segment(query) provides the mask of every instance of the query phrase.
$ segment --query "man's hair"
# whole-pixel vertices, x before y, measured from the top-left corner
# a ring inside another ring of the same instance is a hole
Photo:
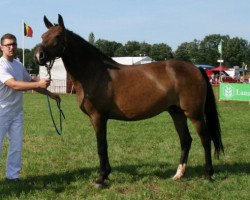
[[[2,45],[4,40],[7,39],[11,39],[16,41],[16,37],[12,34],[8,33],[6,34],[4,34],[1,38],[1,45]]]

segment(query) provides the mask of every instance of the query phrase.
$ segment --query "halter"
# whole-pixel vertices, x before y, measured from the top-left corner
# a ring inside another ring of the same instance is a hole
[[[45,66],[47,70],[47,74],[49,75],[49,79],[51,79],[51,70],[56,58],[51,60],[50,60],[48,64],[46,62]]]
[[[48,92],[48,90],[46,90],[46,93],[48,105],[50,113],[51,119],[52,121],[56,131],[58,135],[61,135],[62,133],[62,115],[65,120],[65,116],[62,109],[61,110],[60,102],[57,102],[57,107],[59,111],[60,125],[60,130],[57,128],[53,115],[50,102]],[[56,58],[51,60],[50,60],[48,64],[46,62],[45,66],[47,70],[48,76],[49,74],[49,79],[51,79],[51,70],[54,63],[55,59],[58,59]]]

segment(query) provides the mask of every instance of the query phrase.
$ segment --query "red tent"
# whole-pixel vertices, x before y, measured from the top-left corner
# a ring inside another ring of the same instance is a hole
[[[223,71],[230,70],[225,66],[219,66],[217,67],[212,69],[212,71]]]
[[[213,73],[213,71],[211,70],[206,70],[206,73],[209,78],[211,78],[211,76]]]

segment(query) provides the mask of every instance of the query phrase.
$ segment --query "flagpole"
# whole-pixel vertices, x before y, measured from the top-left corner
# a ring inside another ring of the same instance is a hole
[[[25,66],[25,61],[24,48],[24,20],[22,20],[22,30],[21,28],[22,32],[22,43],[23,57],[23,66]]]
[[[223,53],[222,48],[222,41],[224,40],[221,39],[218,47],[218,51],[220,55],[220,56],[219,60],[218,60],[220,64],[219,77],[219,82],[222,82],[222,76],[221,78],[222,74],[222,61],[223,63],[222,56]]]
[[[220,72],[219,76],[220,78],[220,82],[222,82],[222,76],[221,78],[222,72],[222,54],[220,57]]]

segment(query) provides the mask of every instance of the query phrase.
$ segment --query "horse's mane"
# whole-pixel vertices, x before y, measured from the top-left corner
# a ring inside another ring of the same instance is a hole
[[[100,50],[93,45],[88,42],[80,36],[72,31],[66,29],[66,35],[70,37],[74,40],[74,42],[80,46],[84,51],[84,52],[88,52],[90,55],[100,59],[102,62],[107,64],[112,65],[116,64],[116,62],[110,57],[101,52]]]

